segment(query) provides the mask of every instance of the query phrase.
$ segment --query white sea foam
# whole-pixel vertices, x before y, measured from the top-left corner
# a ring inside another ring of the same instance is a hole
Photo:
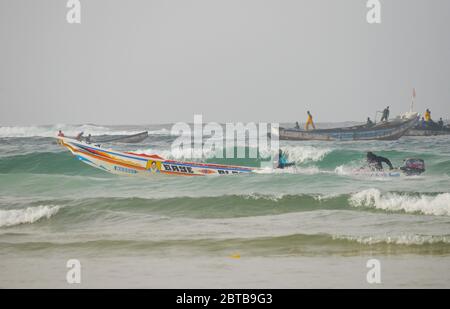
[[[336,198],[340,196],[340,194],[336,193],[329,193],[331,194],[320,195],[322,194],[317,195],[313,195],[314,200],[321,202],[323,202]]]
[[[181,160],[186,159],[198,159],[205,158],[209,159],[216,158],[216,152],[211,148],[192,148],[186,147],[186,149],[160,150],[156,149],[140,149],[133,151],[137,153],[150,154],[158,154],[165,158]],[[291,147],[287,146],[282,149],[287,154],[289,162],[294,162],[298,164],[309,162],[316,162],[321,160],[333,150],[326,148],[318,148],[310,146],[303,146]],[[300,172],[311,174],[314,174],[320,172],[316,167],[311,169],[304,169]],[[261,153],[261,157],[269,157],[268,153]],[[286,169],[288,173],[298,173],[295,171]],[[274,150],[272,154],[276,154],[278,150]]]
[[[48,219],[59,211],[60,207],[58,206],[48,205],[50,206],[44,206],[30,207],[23,209],[0,210],[0,227],[7,227],[21,224],[32,223],[44,218]]]
[[[308,175],[313,175],[321,173],[323,174],[325,173],[329,173],[326,171],[322,171],[317,167],[314,166],[308,167],[291,166],[283,169],[281,169],[270,167],[266,167],[256,170],[255,169],[255,173],[260,174],[289,174]]]
[[[340,165],[335,168],[334,173],[343,176],[352,176],[360,178],[367,178],[381,180],[386,180],[390,178],[395,177],[389,174],[389,172],[377,171],[373,171],[368,168],[361,168],[361,166],[365,164],[362,162],[358,163],[354,162],[355,163]]]
[[[444,193],[436,195],[428,195],[424,194],[420,195],[411,195],[392,193],[388,193],[382,194],[380,190],[376,189],[369,189],[351,195],[349,202],[352,207],[373,207],[379,209],[391,211],[404,211],[410,213],[420,212],[427,215],[450,216],[450,193]]]
[[[242,196],[245,198],[243,199],[256,200],[269,200],[275,202],[277,202],[285,197],[285,195],[281,193],[279,194],[265,194],[255,193],[251,193],[247,195]]]
[[[283,151],[287,154],[289,162],[303,163],[312,161],[313,162],[321,161],[328,154],[333,150],[329,148],[321,148],[310,146],[287,146],[283,147]]]
[[[426,235],[408,234],[403,235],[395,235],[361,236],[351,236],[333,235],[333,239],[354,241],[361,244],[368,245],[384,244],[407,245],[420,245],[441,243],[450,244],[450,237],[445,235]]]
[[[346,175],[351,175],[355,168],[344,165],[340,165],[335,168],[335,173],[339,175],[348,176]]]

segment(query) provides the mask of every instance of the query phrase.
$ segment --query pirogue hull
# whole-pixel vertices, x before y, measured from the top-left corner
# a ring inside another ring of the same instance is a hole
[[[133,176],[148,176],[165,174],[169,175],[192,176],[221,175],[249,173],[253,172],[257,169],[252,168],[228,165],[210,164],[191,162],[184,162],[173,160],[168,160],[156,155],[150,155],[127,152],[121,152],[103,148],[68,138],[59,137],[58,140],[60,144],[68,149],[81,161],[93,167],[115,174]]]
[[[149,132],[145,131],[140,133],[129,135],[107,135],[91,136],[91,138],[90,142],[93,143],[112,143],[110,142],[119,143],[138,143],[143,141],[148,137],[148,133]],[[70,139],[76,140],[76,137],[68,136],[66,137]],[[86,141],[86,136],[82,136],[82,140]]]
[[[406,133],[405,136],[433,136],[450,135],[450,128],[438,129],[423,129],[413,128]]]
[[[280,140],[296,140],[301,141],[308,140],[331,141],[353,141],[376,140],[396,140],[403,136],[406,132],[415,126],[417,122],[417,115],[415,114],[405,118],[397,119],[393,121],[380,123],[370,127],[365,125],[341,128],[329,129],[321,129],[308,131],[297,129],[290,129],[280,128],[278,134]]]

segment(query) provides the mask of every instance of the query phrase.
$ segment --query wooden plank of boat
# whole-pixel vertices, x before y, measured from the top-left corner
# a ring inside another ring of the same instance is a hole
[[[279,140],[315,140],[324,141],[367,140],[395,140],[401,137],[409,130],[416,125],[417,119],[417,114],[415,114],[403,119],[396,119],[393,121],[380,123],[373,126],[364,125],[340,128],[326,129],[320,129],[309,131],[298,129],[291,129],[279,128]]]

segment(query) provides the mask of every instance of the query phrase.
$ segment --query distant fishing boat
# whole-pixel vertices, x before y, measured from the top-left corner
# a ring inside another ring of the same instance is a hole
[[[91,136],[90,138],[90,142],[93,143],[138,143],[144,141],[148,136],[148,131],[144,131],[136,134],[126,135],[107,135]],[[80,140],[87,140],[87,136],[83,135]],[[70,136],[67,138],[74,139],[78,139],[75,137],[70,137]]]
[[[295,140],[299,141],[306,140],[337,141],[352,141],[375,140],[397,140],[417,124],[418,117],[418,113],[408,113],[391,121],[382,122],[372,125],[360,125],[349,127],[326,129],[319,129],[308,131],[300,129],[290,128],[279,128],[278,132],[274,132],[271,134],[278,134],[280,140]]]
[[[408,136],[435,136],[446,135],[450,135],[450,125],[440,127],[438,126],[426,127],[422,127],[418,125],[409,130],[405,135]]]
[[[97,137],[93,139],[93,142],[100,143],[114,142],[127,143],[138,143],[144,141],[148,136],[148,131],[145,131],[140,133],[129,135],[123,135],[111,136]]]
[[[423,123],[419,123],[405,133],[405,136],[433,136],[446,135],[450,135],[450,124],[444,125],[441,117],[441,124],[431,121]],[[411,107],[411,112],[414,108],[414,103],[416,96],[416,92],[414,87],[413,92]],[[424,118],[421,119],[424,121]]]

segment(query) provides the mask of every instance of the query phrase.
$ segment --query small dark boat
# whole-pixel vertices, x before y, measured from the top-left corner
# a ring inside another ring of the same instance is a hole
[[[91,136],[89,142],[92,143],[138,143],[144,141],[148,136],[148,131],[144,131],[136,134],[128,135],[105,135]],[[89,141],[86,139],[88,139],[86,135],[83,135],[81,138],[82,141]],[[78,138],[68,136],[68,138],[75,139],[75,140]]]
[[[109,135],[103,136],[91,137],[91,142],[100,143],[107,143],[111,142],[124,143],[138,143],[143,141],[148,137],[148,133],[147,131],[139,133],[130,135],[115,135],[117,136]]]
[[[311,140],[334,141],[368,140],[394,140],[398,139],[406,133],[407,131],[416,126],[418,118],[418,113],[411,113],[387,122],[382,122],[372,125],[361,125],[349,127],[328,129],[319,129],[308,131],[293,128],[291,129],[279,128],[278,136],[280,140]]]

